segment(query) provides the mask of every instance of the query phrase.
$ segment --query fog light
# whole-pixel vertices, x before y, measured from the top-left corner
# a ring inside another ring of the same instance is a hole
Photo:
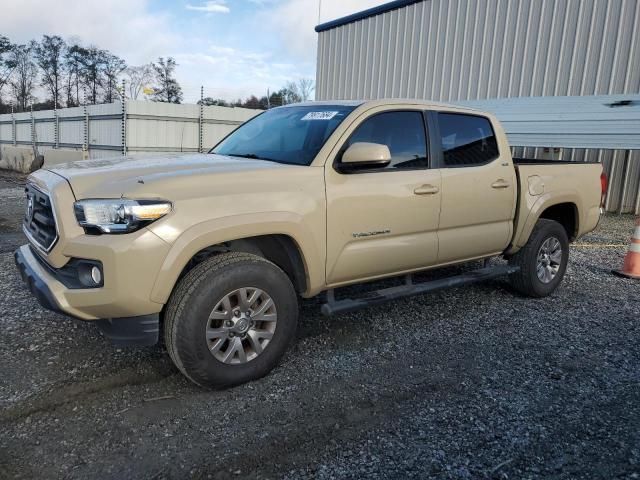
[[[93,266],[91,270],[91,277],[93,281],[96,285],[99,285],[102,281],[102,274],[100,270],[97,266]]]

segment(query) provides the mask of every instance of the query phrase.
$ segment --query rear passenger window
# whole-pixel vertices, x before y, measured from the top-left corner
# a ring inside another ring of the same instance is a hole
[[[488,119],[484,117],[464,114],[439,113],[438,117],[444,166],[469,166],[485,164],[497,158],[499,154],[495,135]]]
[[[343,147],[343,152],[351,145],[358,142],[367,142],[387,145],[390,151],[392,159],[388,166],[380,171],[395,169],[419,169],[428,168],[426,137],[423,116],[421,112],[411,111],[396,111],[377,114],[366,120],[357,128]]]

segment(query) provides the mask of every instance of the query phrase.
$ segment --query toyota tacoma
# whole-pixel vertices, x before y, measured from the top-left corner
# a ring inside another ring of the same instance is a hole
[[[601,164],[513,159],[508,141],[498,121],[490,114],[466,108],[413,100],[305,102],[268,110],[238,127],[207,154],[165,155],[80,161],[38,170],[28,177],[23,229],[29,243],[16,250],[15,259],[23,279],[43,307],[95,324],[116,344],[151,345],[162,339],[176,367],[196,384],[211,387],[230,386],[261,377],[275,366],[295,335],[299,299],[322,295],[322,313],[334,314],[452,286],[458,286],[506,275],[517,292],[532,297],[547,297],[560,285],[568,263],[569,243],[598,226],[605,183]],[[341,287],[396,276],[404,282],[350,298]],[[418,283],[412,273],[468,262],[478,268]],[[501,255],[507,262],[477,262]]]

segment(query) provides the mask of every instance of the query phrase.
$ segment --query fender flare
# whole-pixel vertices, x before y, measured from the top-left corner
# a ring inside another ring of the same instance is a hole
[[[175,240],[163,262],[151,294],[152,302],[166,303],[184,268],[196,253],[208,247],[227,242],[265,235],[285,235],[291,238],[299,248],[307,279],[307,291],[304,296],[315,294],[324,283],[324,245],[318,243],[312,232],[303,222],[303,216],[290,212],[261,212],[258,217],[255,213],[218,218],[199,223],[186,230]]]
[[[559,192],[555,191],[541,195],[535,202],[530,209],[526,219],[519,232],[516,232],[513,244],[515,248],[511,248],[509,253],[514,253],[526,244],[535,225],[544,211],[555,205],[569,203],[574,205],[576,209],[577,231],[579,231],[579,226],[582,222],[581,213],[578,207],[580,203],[580,198],[577,191],[572,190],[568,190]]]

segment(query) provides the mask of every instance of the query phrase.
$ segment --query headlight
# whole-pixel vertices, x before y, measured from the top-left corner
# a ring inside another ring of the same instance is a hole
[[[127,233],[135,231],[147,225],[169,213],[173,207],[169,201],[159,200],[102,199],[86,199],[74,203],[74,211],[79,224],[86,230],[96,230],[102,233]]]

